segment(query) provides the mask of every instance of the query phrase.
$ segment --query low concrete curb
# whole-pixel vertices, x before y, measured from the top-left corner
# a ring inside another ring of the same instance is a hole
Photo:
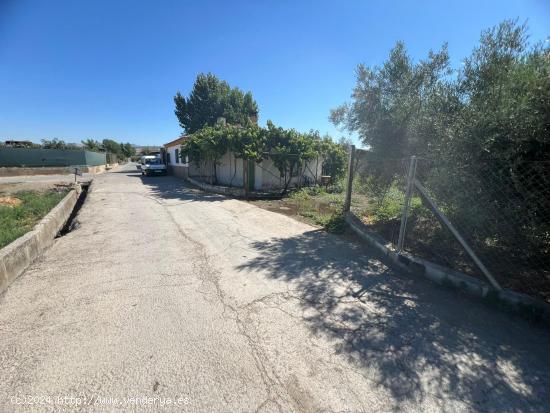
[[[0,250],[0,293],[7,289],[8,286],[46,249],[52,245],[57,234],[61,230],[71,214],[81,191],[80,185],[71,190],[32,230],[6,246]]]
[[[235,187],[218,186],[205,183],[194,179],[190,177],[183,178],[188,181],[188,182],[206,192],[218,194],[238,198],[245,198],[246,196],[245,192],[243,188]],[[264,192],[250,191],[248,194],[248,199],[278,199],[282,196],[277,193],[268,193]]]
[[[219,186],[213,185],[198,181],[190,177],[187,177],[186,180],[195,186],[207,192],[223,195],[229,196],[240,197],[245,197],[244,188],[229,187]]]
[[[345,219],[352,230],[376,249],[384,256],[395,265],[413,274],[422,276],[441,285],[450,286],[464,291],[472,295],[491,301],[503,304],[513,311],[529,316],[534,316],[550,326],[550,306],[546,303],[523,294],[514,292],[510,290],[496,291],[488,284],[478,279],[451,269],[405,253],[399,253],[388,243],[382,238],[368,229],[353,213],[345,212]]]

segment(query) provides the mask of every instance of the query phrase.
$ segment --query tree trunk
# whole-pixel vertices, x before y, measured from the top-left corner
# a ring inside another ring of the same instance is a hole
[[[293,164],[290,168],[290,170],[288,176],[288,180],[286,177],[286,170],[285,173],[285,183],[281,196],[285,196],[287,192],[288,188],[289,185],[292,179],[293,169],[294,171],[294,166]]]
[[[319,155],[317,155],[316,160],[315,178],[315,185],[318,185],[318,169],[319,159]]]
[[[217,185],[218,181],[217,180],[217,168],[216,161],[213,161],[213,185]]]

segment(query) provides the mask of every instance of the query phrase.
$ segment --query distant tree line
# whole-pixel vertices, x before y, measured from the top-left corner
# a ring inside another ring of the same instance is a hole
[[[8,140],[4,142],[0,142],[0,147],[6,146],[19,148],[40,149],[76,149],[81,149],[77,144],[71,143],[66,143],[65,141],[55,138],[50,140],[48,139],[42,139],[40,144],[27,140],[18,141],[16,140]]]
[[[131,157],[135,155],[136,153],[135,147],[129,143],[119,143],[111,139],[105,139],[101,142],[91,139],[87,139],[82,141],[83,147],[88,150],[100,152],[105,152],[113,154],[120,160],[123,160]]]
[[[54,138],[52,139],[42,139],[40,144],[34,143],[30,141],[20,141],[17,143],[17,147],[21,147],[35,149],[48,149],[71,150],[82,150],[82,149],[99,152],[105,152],[110,153],[117,157],[120,160],[126,159],[135,155],[136,153],[135,147],[129,143],[119,143],[111,139],[106,139],[99,141],[91,139],[81,140],[82,146],[74,143],[68,143],[60,139]],[[6,144],[0,141],[0,147]]]

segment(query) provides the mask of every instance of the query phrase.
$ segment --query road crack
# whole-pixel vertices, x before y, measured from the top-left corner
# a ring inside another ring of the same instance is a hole
[[[268,396],[258,407],[255,411],[260,411],[269,402],[273,403],[279,412],[286,412],[292,409],[293,403],[285,388],[284,384],[273,368],[267,365],[268,357],[261,344],[261,340],[256,331],[250,331],[251,322],[248,309],[239,307],[231,303],[220,284],[220,271],[211,263],[211,258],[216,259],[207,253],[205,246],[184,231],[165,204],[158,202],[181,236],[193,245],[190,256],[194,256],[193,273],[201,281],[201,287],[197,292],[203,295],[206,299],[214,297],[217,302],[222,306],[222,318],[235,322],[239,333],[248,344],[254,364],[260,376],[265,391]]]

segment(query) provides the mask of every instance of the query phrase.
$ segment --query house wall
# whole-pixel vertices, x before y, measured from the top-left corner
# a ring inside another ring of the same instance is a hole
[[[233,153],[227,152],[220,160],[216,169],[218,182],[220,185],[242,187],[243,185],[243,160],[235,158]],[[281,189],[284,185],[284,180],[280,177],[280,173],[274,165],[272,159],[265,159],[259,163],[255,163],[254,174],[255,174],[254,189],[259,190]],[[310,162],[292,178],[289,187],[293,187],[299,185],[301,174],[313,183],[321,176],[322,160],[315,159]],[[197,172],[196,176],[209,177],[210,181],[213,176],[213,169],[210,164],[201,168],[202,176]]]
[[[190,177],[209,183],[213,183],[213,168],[211,163],[202,163],[201,165],[197,165],[190,161],[188,168],[188,173]]]
[[[234,154],[231,152],[226,152],[220,161],[216,168],[218,183],[227,186],[243,187],[243,160],[235,158]]]
[[[176,163],[176,149],[180,150],[180,144],[172,146],[166,147],[166,153],[169,154],[168,171],[171,174],[185,179],[189,177],[210,184],[214,183],[214,168],[212,162],[207,162],[197,165],[191,162],[184,163],[180,162]],[[230,187],[243,187],[243,160],[235,157],[233,152],[226,152],[218,162],[216,166],[216,175],[218,185]],[[266,159],[258,163],[254,162],[254,189],[258,191],[274,190],[281,189],[284,185],[284,180],[280,177],[280,173],[274,165],[272,159]],[[300,178],[303,177],[313,183],[320,178],[322,170],[322,159],[314,159],[307,164],[300,171],[296,171],[295,175],[291,180],[289,188],[297,186],[300,182]]]
[[[176,156],[176,150],[181,151],[181,144],[165,147],[166,155],[166,160],[168,173],[177,177],[184,179],[189,176],[189,163],[184,162]]]
[[[181,145],[177,144],[179,145],[175,145],[167,147],[166,146],[167,159],[169,154],[169,162],[167,162],[167,165],[178,166],[189,166],[187,162],[183,162],[183,160],[179,159],[177,159],[176,154],[176,150],[178,150],[178,154],[181,149]]]
[[[168,174],[175,176],[182,179],[186,179],[189,175],[189,168],[185,166],[167,165],[167,168]]]
[[[279,189],[284,186],[284,180],[280,175],[280,173],[273,163],[272,159],[267,159],[256,165],[255,172],[255,187],[262,190]],[[303,184],[307,181],[313,183],[319,180],[322,173],[322,158],[311,160],[302,169],[298,170],[292,178],[289,185],[290,188],[294,187],[299,185],[301,179]]]

